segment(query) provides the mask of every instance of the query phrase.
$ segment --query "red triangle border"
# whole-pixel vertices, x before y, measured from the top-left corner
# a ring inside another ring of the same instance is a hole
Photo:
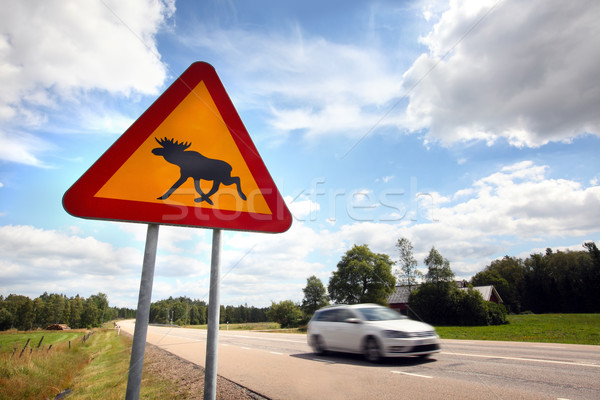
[[[291,214],[231,101],[215,70],[210,64],[203,62],[195,62],[171,85],[67,191],[63,197],[63,207],[71,215],[82,218],[129,222],[152,223],[156,224],[275,233],[280,233],[288,230],[292,222]],[[93,197],[103,186],[198,84],[204,82],[210,94],[271,211],[271,215],[186,206]]]

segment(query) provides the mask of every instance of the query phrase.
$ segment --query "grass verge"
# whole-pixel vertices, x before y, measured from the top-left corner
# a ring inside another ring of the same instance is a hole
[[[72,392],[67,399],[123,399],[126,391],[131,347],[131,338],[116,335],[115,330],[96,330],[84,343],[80,340],[74,341],[69,349],[68,342],[54,342],[52,349],[35,349],[38,339],[32,341],[20,359],[19,354],[27,339],[37,334],[49,334],[41,331],[16,334],[20,347],[17,352],[9,351],[0,352],[0,400],[42,399],[47,398],[52,399],[68,387]],[[165,393],[172,393],[176,389],[174,383],[145,372],[144,371],[140,397],[146,399],[165,399]],[[15,336],[11,339],[14,343]],[[3,338],[8,343],[8,338]]]
[[[80,340],[74,340],[69,350],[69,340],[59,341],[64,336],[72,339],[83,336],[83,332],[70,332],[65,336],[49,332],[37,332],[27,333],[13,333],[0,335],[2,342],[11,350],[0,351],[0,400],[53,398],[58,393],[67,387],[76,372],[87,363],[88,357],[85,344]],[[44,342],[48,345],[37,347],[42,334],[45,334]],[[31,340],[27,344],[27,338]]]
[[[530,314],[526,315],[508,315],[509,324],[497,326],[476,326],[472,327],[450,326],[440,326],[435,328],[441,338],[448,339],[490,340],[507,341],[532,342],[577,344],[600,345],[600,314]]]
[[[123,399],[126,392],[132,340],[128,337],[122,336],[117,336],[115,330],[105,330],[98,333],[95,337],[94,345],[90,355],[89,363],[79,372],[72,382],[73,395],[69,396],[69,400],[100,399],[110,400]],[[144,367],[141,387],[140,398],[149,399],[165,399],[165,393],[171,393],[175,385],[146,372]]]
[[[219,330],[276,330],[280,331],[281,327],[279,323],[271,322],[261,322],[257,323],[249,323],[227,324],[219,324]],[[207,325],[205,324],[203,325],[193,325],[185,326],[188,328],[203,329],[207,329]]]

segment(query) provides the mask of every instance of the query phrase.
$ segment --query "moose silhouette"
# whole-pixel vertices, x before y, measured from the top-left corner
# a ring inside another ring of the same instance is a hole
[[[221,183],[228,186],[232,184],[236,184],[238,193],[243,200],[247,199],[241,188],[240,177],[231,177],[232,166],[226,162],[221,160],[208,158],[201,154],[195,151],[187,151],[186,149],[190,147],[192,143],[182,142],[181,143],[165,137],[164,139],[155,139],[161,147],[152,150],[153,155],[162,156],[168,162],[176,165],[180,167],[180,177],[167,192],[158,198],[160,200],[165,200],[180,186],[189,178],[193,178],[196,190],[201,197],[195,198],[195,202],[200,202],[205,201],[213,206],[213,201],[209,198],[217,192]],[[213,181],[213,185],[209,192],[204,194],[200,186],[200,180]]]

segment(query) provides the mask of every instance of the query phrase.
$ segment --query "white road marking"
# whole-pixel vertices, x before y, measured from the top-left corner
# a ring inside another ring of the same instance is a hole
[[[252,348],[246,347],[241,347],[242,349],[249,350],[254,350]]]
[[[283,355],[283,353],[271,351],[269,351],[270,354],[279,355]]]
[[[509,360],[526,361],[542,363],[559,364],[577,366],[591,367],[600,368],[600,364],[581,363],[566,361],[549,360],[539,359],[535,359],[519,357],[511,357],[491,355],[470,354],[466,353],[441,352],[441,354],[453,355],[473,357],[486,358],[502,359]]]
[[[400,371],[390,371],[393,373],[397,374],[401,374],[411,376],[424,378],[428,378],[431,379],[432,377],[433,376],[429,376],[417,374]]]
[[[301,343],[306,344],[306,341],[304,340],[301,341],[297,340],[282,339],[274,338],[269,337],[268,339],[265,337],[248,336],[244,335],[230,334],[225,334],[227,335],[222,335],[223,337],[236,338],[244,338],[257,340],[268,341],[278,341],[282,342]]]

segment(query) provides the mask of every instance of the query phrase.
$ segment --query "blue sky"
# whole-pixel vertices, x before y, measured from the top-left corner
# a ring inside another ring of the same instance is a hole
[[[221,300],[224,304],[265,306],[288,298],[300,302],[307,277],[317,275],[326,285],[342,254],[356,244],[368,244],[372,250],[398,258],[394,245],[400,237],[410,238],[420,265],[433,245],[448,259],[456,276],[466,279],[503,255],[524,257],[547,248],[581,250],[583,242],[600,240],[600,111],[600,83],[597,72],[600,4],[583,1],[331,1],[327,2],[225,1],[122,1],[92,0],[73,3],[56,0],[43,2],[3,1],[0,29],[0,285],[1,295],[14,293],[36,297],[45,291],[84,296],[106,292],[112,305],[136,307],[146,230],[145,225],[78,219],[67,214],[60,204],[63,194],[193,61],[212,63],[295,219],[290,230],[278,235],[229,231],[223,234]],[[211,230],[163,226],[160,230],[153,299],[181,296],[208,300]]]

